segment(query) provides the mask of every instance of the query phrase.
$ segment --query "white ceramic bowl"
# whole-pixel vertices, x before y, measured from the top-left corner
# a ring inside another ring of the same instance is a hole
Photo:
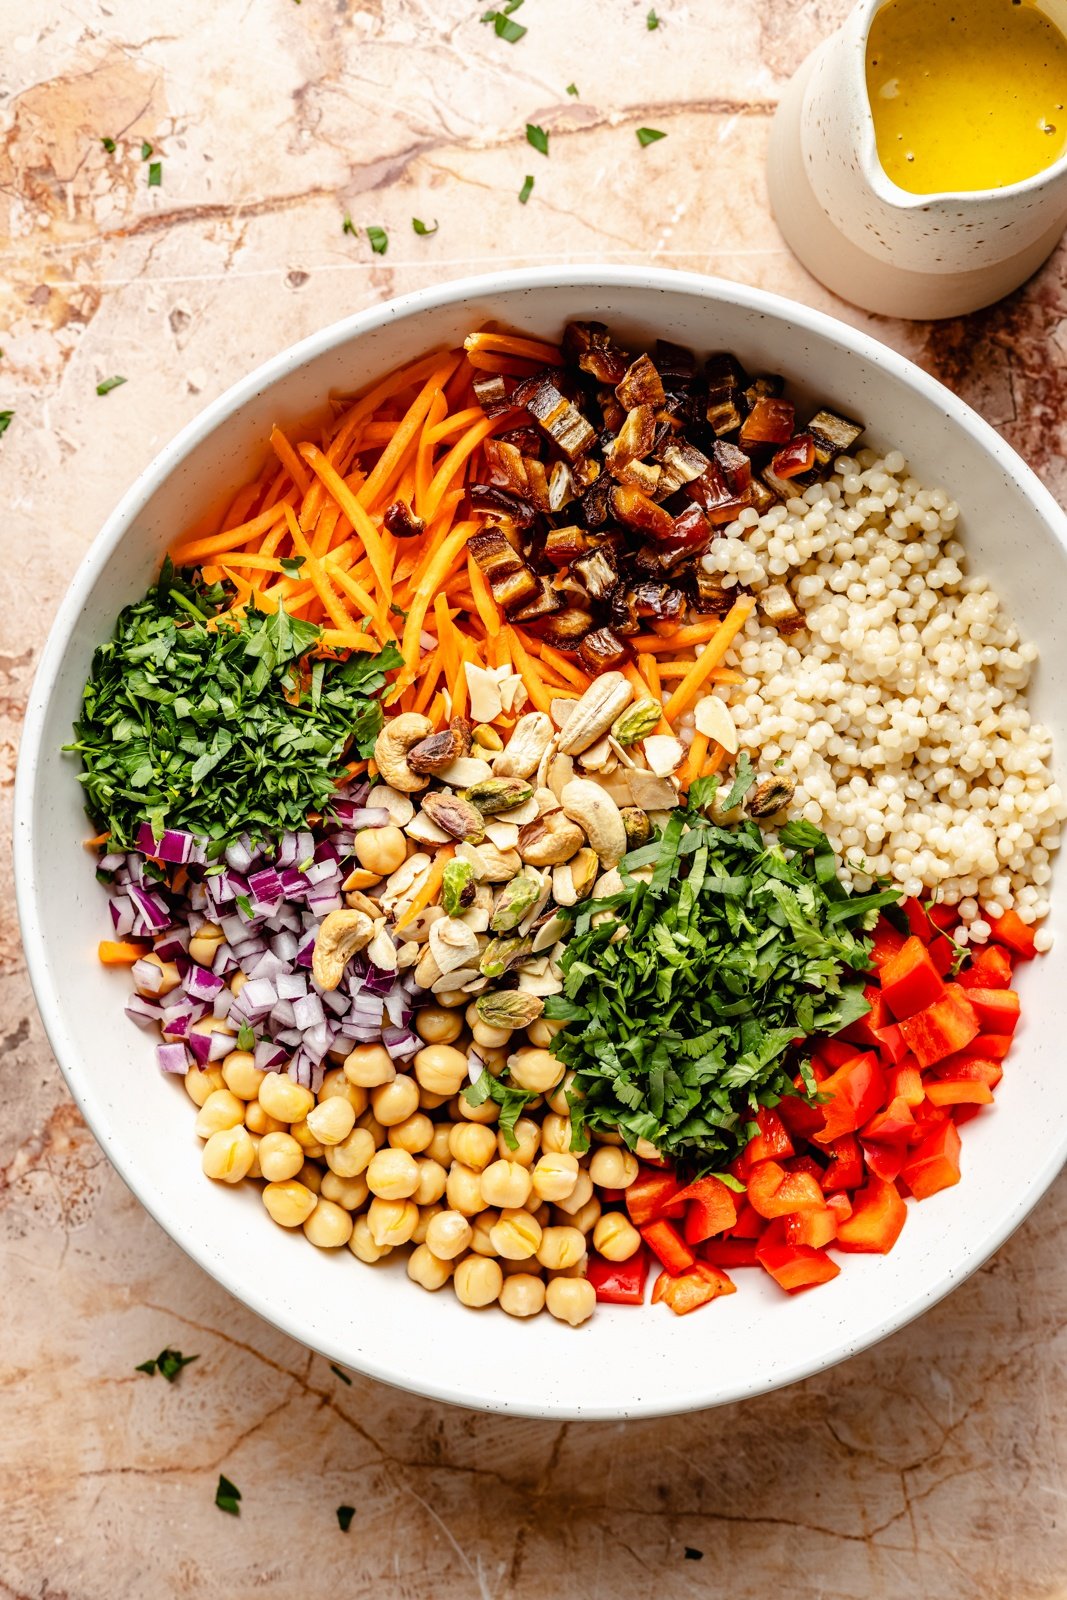
[[[734,284],[636,267],[543,269],[446,284],[354,316],[286,351],[229,390],[157,457],[104,526],[72,583],[43,654],[28,709],[16,791],[15,860],[25,950],[44,1024],[71,1091],[106,1153],[136,1195],[177,1243],[247,1305],[326,1357],[407,1389],[465,1405],[537,1416],[616,1418],[694,1409],[757,1394],[826,1368],[904,1325],[969,1275],[1010,1235],[1049,1185],[1067,1156],[1067,1108],[1056,1041],[1067,1035],[1067,994],[1057,954],[1032,964],[1022,974],[1025,1018],[993,1112],[963,1129],[963,1182],[910,1210],[901,1240],[888,1258],[850,1257],[834,1283],[790,1299],[758,1272],[739,1272],[739,1292],[694,1316],[603,1307],[577,1332],[543,1315],[528,1323],[465,1309],[447,1292],[430,1299],[396,1267],[367,1268],[346,1252],[325,1254],[271,1224],[252,1185],[233,1191],[203,1179],[190,1105],[179,1084],[157,1073],[151,1040],[122,1017],[128,976],[101,970],[94,949],[105,929],[106,905],[81,844],[87,829],[71,758],[62,755],[95,643],[107,635],[118,609],[145,590],[170,539],[257,463],[271,422],[292,422],[317,410],[330,388],[352,389],[492,318],[543,336],[557,336],[568,317],[600,318],[634,339],[662,336],[704,352],[729,347],[753,370],[781,370],[804,398],[824,400],[866,420],[873,441],[901,447],[923,478],[942,481],[961,502],[972,569],[988,571],[1043,658],[1034,698],[1038,710],[1067,748],[1067,633],[1062,627],[1067,522],[1055,502],[1002,439],[953,395],[892,351],[818,312]]]

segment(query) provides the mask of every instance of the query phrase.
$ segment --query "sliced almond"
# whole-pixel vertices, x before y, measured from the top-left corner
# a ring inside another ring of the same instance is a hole
[[[694,709],[694,722],[698,732],[722,745],[728,754],[735,755],[739,748],[739,738],[728,707],[719,696],[712,694],[699,699]]]
[[[352,870],[342,884],[342,888],[344,892],[367,889],[381,882],[381,876],[362,868],[357,868]]]
[[[539,811],[536,792],[520,806],[511,808],[507,813],[508,822],[520,827],[533,820],[539,815]],[[487,823],[487,837],[489,836]]]
[[[632,797],[632,803],[649,812],[672,809],[677,803],[677,789],[670,780],[636,768],[629,775],[629,787]]]
[[[519,831],[519,825],[509,821],[490,821],[486,822],[486,837],[495,845],[498,850],[505,850],[514,848],[517,842]]]
[[[383,783],[378,783],[373,786],[368,804],[376,808],[386,808],[392,824],[403,829],[409,824],[414,815],[415,808],[411,797]]]
[[[567,721],[574,711],[578,703],[576,699],[562,697],[552,698],[550,705],[550,716],[557,729],[563,730]]]
[[[656,777],[663,778],[676,771],[685,759],[686,751],[681,741],[670,735],[651,735],[643,740],[643,751],[650,770]]]
[[[463,789],[491,778],[493,774],[491,764],[475,756],[457,758],[437,775],[440,781],[457,789]]]
[[[421,843],[440,844],[450,842],[452,837],[427,815],[425,811],[420,811],[405,828],[408,837]]]
[[[467,661],[465,668],[470,701],[470,717],[473,722],[492,723],[501,715],[503,707],[498,680],[494,672]]]
[[[397,948],[392,938],[383,928],[375,936],[368,945],[365,953],[375,967],[381,970],[394,972],[398,969]]]
[[[499,680],[498,687],[503,712],[509,714],[519,710],[527,703],[528,695],[521,676],[517,674],[510,674]]]

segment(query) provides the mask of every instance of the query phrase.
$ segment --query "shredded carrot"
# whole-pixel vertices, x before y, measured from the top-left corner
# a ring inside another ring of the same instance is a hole
[[[442,654],[445,676],[451,693],[455,695],[455,682],[459,672],[460,662],[459,648],[455,630],[451,622],[447,596],[443,591],[439,591],[434,598],[434,614],[436,619],[438,643]]]
[[[553,697],[544,684],[539,674],[534,660],[525,648],[516,630],[509,625],[505,630],[516,669],[521,676],[530,699],[537,710],[547,713],[550,709],[551,701]]]
[[[706,762],[700,774],[701,777],[709,777],[719,770],[723,763],[726,755],[725,746],[717,745],[715,750],[711,756]]]
[[[471,352],[492,351],[525,358],[541,365],[558,365],[561,361],[561,351],[557,346],[512,334],[490,331],[480,331],[469,334],[464,341],[464,348],[469,356]]]
[[[271,429],[270,442],[279,460],[301,493],[306,493],[310,486],[311,480],[305,468],[284,432],[275,424]]]
[[[150,952],[150,945],[123,941],[102,940],[98,946],[98,955],[100,962],[106,966],[125,966],[132,965]]]
[[[713,638],[708,642],[704,652],[677,686],[664,708],[666,719],[673,724],[694,703],[702,686],[710,679],[712,671],[718,666],[736,635],[744,625],[754,606],[753,597],[745,596],[734,603],[726,617],[721,621]]]
[[[648,684],[654,699],[662,699],[662,689],[658,664],[655,657],[650,654],[640,654],[638,658],[639,669],[643,677]]]
[[[410,924],[424,907],[428,906],[436,897],[440,890],[445,868],[456,852],[453,845],[445,845],[439,849],[416,892],[408,903],[403,913],[403,922],[398,924],[398,931],[402,933],[404,928]]]
[[[176,567],[183,567],[240,548],[259,536],[271,531],[277,523],[284,520],[284,504],[292,504],[297,492],[294,487],[287,494],[282,502],[239,526],[209,537],[176,544],[169,553]]]
[[[694,736],[685,761],[677,774],[682,791],[686,791],[702,771],[710,743],[708,736],[697,731]]]
[[[467,360],[471,368],[477,371],[521,377],[526,377],[535,371],[540,364],[529,359],[477,350],[467,351]]]
[[[310,443],[300,445],[300,453],[348,518],[364,545],[379,587],[388,603],[392,598],[392,575],[387,568],[385,553],[379,531],[349,486],[319,449]]]
[[[421,673],[421,681],[411,707],[412,712],[424,713],[434,694],[442,668],[442,654],[439,645],[426,660],[426,664]]]
[[[425,512],[420,513],[428,519],[434,517],[440,507],[445,494],[457,472],[465,469],[468,459],[477,447],[491,433],[501,425],[499,419],[484,417],[467,429],[445,457],[435,473],[427,493]]]
[[[443,723],[450,712],[446,699],[447,691],[438,691],[433,700],[427,713],[428,718],[435,727]]]
[[[110,836],[110,829],[105,831],[83,841],[83,847],[89,850],[97,850],[109,840]]]
[[[296,516],[291,507],[286,506],[286,516],[294,548],[304,557],[310,578],[323,604],[324,609],[338,631],[355,633],[354,620],[344,605],[326,574],[322,564],[313,553],[298,523]]]
[[[716,617],[710,617],[700,622],[684,625],[668,635],[645,634],[629,637],[628,642],[636,652],[648,652],[671,655],[683,648],[707,641],[715,637],[724,620]]]
[[[405,664],[399,681],[403,687],[414,679],[421,653],[419,642],[424,621],[432,599],[440,587],[456,555],[465,560],[466,541],[476,526],[473,522],[462,522],[452,529],[448,536],[434,553],[413,597],[404,627],[402,648]]]
[[[414,439],[443,383],[447,381],[457,363],[456,356],[450,356],[428,379],[402,420],[396,426],[395,432],[368,476],[359,494],[360,505],[368,506],[379,492],[397,476],[401,461],[408,446]]]
[[[650,686],[642,675],[636,663],[628,661],[624,663],[621,669],[630,682],[637,696],[642,699],[651,697]]]

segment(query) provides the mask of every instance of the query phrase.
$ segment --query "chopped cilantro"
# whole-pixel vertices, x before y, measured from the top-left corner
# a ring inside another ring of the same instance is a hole
[[[352,220],[350,215],[346,213],[343,220],[342,231],[345,235],[358,236],[358,229]]]
[[[547,157],[549,152],[549,133],[539,125],[526,124],[526,138],[528,143],[541,154]]]
[[[739,805],[756,780],[756,774],[747,751],[743,751],[736,766],[734,781],[729,791],[722,802],[723,809],[729,811]]]
[[[653,31],[658,29],[661,24],[660,20],[654,9],[650,9],[646,17],[646,27],[648,31]]]
[[[485,12],[480,19],[483,24],[493,24],[496,35],[510,43],[516,43],[523,38],[528,31],[526,27],[511,20],[510,15],[522,4],[524,0],[509,0],[500,10],[491,9]]]
[[[143,161],[149,159],[153,153],[153,145],[147,141],[142,141],[140,154]]]
[[[366,231],[373,253],[384,255],[388,248],[388,233],[379,226],[369,226]]]
[[[147,183],[149,187],[157,187],[161,186],[162,178],[162,163],[158,161],[154,161],[149,164]]]
[[[305,562],[306,558],[302,555],[294,556],[280,558],[280,564],[284,572],[289,576],[294,577],[298,575]]]
[[[101,138],[101,143],[103,147],[108,154],[114,154],[117,148],[116,141],[111,136],[105,136]]]
[[[248,896],[240,894],[235,897],[239,911],[250,921],[253,919],[253,914],[250,900]]]
[[[175,1382],[182,1369],[199,1358],[198,1354],[186,1358],[180,1351],[167,1347],[157,1357],[136,1366],[134,1370],[152,1375],[157,1371],[170,1383]]]
[[[10,409],[5,410],[0,410],[0,437],[4,434],[12,422],[15,412]]]
[[[531,1101],[538,1097],[535,1093],[512,1086],[483,1068],[477,1080],[467,1086],[463,1093],[464,1097],[473,1108],[479,1106],[491,1098],[501,1108],[497,1125],[504,1134],[505,1141],[509,1149],[518,1149],[518,1140],[515,1134],[515,1123]]]
[[[390,613],[397,616],[403,620],[407,620],[409,612],[395,602],[390,602],[389,609]]]
[[[566,87],[566,93],[570,96],[577,98],[579,97],[579,91],[576,84],[573,82]]]
[[[643,148],[666,137],[666,133],[662,131],[646,127],[643,127],[636,130],[636,136],[639,143]]]
[[[254,1049],[256,1040],[253,1028],[247,1023],[243,1023],[239,1030],[237,1038],[237,1048],[243,1052],[250,1052]]]
[[[572,1148],[583,1147],[587,1129],[618,1128],[631,1148],[644,1136],[664,1155],[704,1171],[720,1171],[744,1148],[755,1112],[793,1090],[799,1072],[811,1095],[815,1081],[795,1040],[837,1032],[869,1010],[863,991],[871,944],[867,934],[880,908],[900,899],[895,890],[850,897],[837,877],[837,863],[827,838],[805,820],[790,822],[772,842],[751,819],[733,828],[718,827],[700,809],[714,797],[715,779],[692,787],[688,811],[676,811],[652,841],[630,852],[620,864],[624,888],[611,898],[560,910],[574,925],[561,960],[565,991],[546,1000],[545,1017],[572,1024],[554,1038],[552,1049],[575,1074],[571,1110]],[[597,913],[607,908],[615,916],[593,926]],[[628,930],[627,939],[613,943],[620,921]]]
[[[533,190],[535,181],[533,175],[526,175],[518,196],[520,204],[526,205]]]
[[[99,396],[104,396],[116,388],[123,385],[128,381],[125,377],[116,375],[109,377],[97,384],[95,393]]]
[[[235,1516],[239,1515],[239,1503],[242,1497],[240,1490],[227,1478],[220,1473],[215,1499],[215,1504],[220,1510]]]
[[[355,1515],[355,1508],[347,1505],[337,1507],[336,1514],[341,1531],[347,1533]]]
[[[330,1363],[330,1369],[342,1382],[348,1386],[352,1386],[352,1379],[345,1371],[335,1364]]]
[[[435,220],[432,225],[428,225],[419,218],[412,217],[412,227],[417,236],[430,236],[438,231],[438,222]]]

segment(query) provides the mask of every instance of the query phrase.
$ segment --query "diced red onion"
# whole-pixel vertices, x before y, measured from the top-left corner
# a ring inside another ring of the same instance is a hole
[[[164,974],[160,966],[142,959],[133,963],[131,969],[131,977],[138,990],[147,990],[150,995],[159,996],[164,980]]]
[[[171,962],[187,951],[190,935],[187,928],[175,927],[155,939],[153,947],[155,952],[161,960]]]
[[[224,857],[228,866],[235,872],[247,874],[254,859],[252,850],[245,834],[242,839],[231,844],[224,850]]]
[[[162,1010],[158,1002],[134,993],[129,996],[125,1008],[125,1014],[139,1027],[143,1029],[153,1026],[158,1027],[162,1017]]]
[[[169,910],[160,898],[131,883],[129,894],[139,915],[145,924],[154,932],[162,932],[171,925],[171,916]]]
[[[223,1020],[228,1016],[235,998],[231,990],[223,985],[215,997],[212,1007],[212,1013],[216,1020]]]
[[[189,1068],[190,1063],[188,1052],[183,1044],[179,1043],[157,1045],[157,1062],[163,1072],[185,1075]]]
[[[255,1067],[260,1070],[273,1070],[287,1063],[288,1059],[287,1052],[277,1042],[270,1040],[257,1040],[253,1052],[253,1058]]]
[[[403,1027],[385,1026],[381,1033],[382,1042],[393,1061],[406,1061],[412,1058],[422,1046],[422,1042],[409,1028]]]
[[[275,985],[280,999],[291,1001],[302,998],[308,991],[308,981],[302,973],[288,972],[279,974],[275,981]],[[347,1009],[347,1000],[344,1007]]]
[[[317,1027],[322,1024],[324,1015],[322,1002],[318,994],[311,993],[293,1002],[293,1025],[303,1030],[309,1030]]]
[[[216,996],[223,987],[223,980],[207,969],[194,963],[183,979],[183,986],[187,994],[196,999],[213,1002]]]
[[[135,908],[132,901],[128,895],[113,896],[110,902],[110,912],[114,934],[119,938],[124,938],[132,932],[135,924],[136,916]]]

